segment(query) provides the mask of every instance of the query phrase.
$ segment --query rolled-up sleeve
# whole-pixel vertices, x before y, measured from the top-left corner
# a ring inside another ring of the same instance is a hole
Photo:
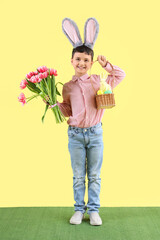
[[[66,84],[64,84],[63,87],[62,92],[63,102],[61,103],[57,101],[57,104],[60,109],[60,110],[66,118],[67,117],[68,117],[72,115],[72,113],[70,101],[68,89]]]
[[[109,62],[108,61],[105,67],[103,67],[106,71],[110,73],[107,78],[106,81],[112,88],[112,89],[116,87],[125,77],[126,75],[124,71],[124,69],[123,71],[120,67],[113,65],[112,64],[113,68],[112,70],[112,68]],[[115,81],[113,75],[113,71],[115,72]]]

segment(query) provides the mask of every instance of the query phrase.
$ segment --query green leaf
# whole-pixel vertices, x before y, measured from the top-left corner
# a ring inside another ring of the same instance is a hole
[[[56,85],[57,87],[58,83],[62,85],[63,87],[64,84],[60,82],[57,82]]]
[[[49,70],[49,74],[47,78],[48,86],[50,90],[51,87],[50,74],[50,68]]]
[[[37,88],[35,84],[27,80],[28,84],[26,85],[29,90],[36,93],[40,93],[41,92],[39,88]]]
[[[61,96],[61,95],[58,90],[56,86],[56,94],[60,96]]]
[[[62,85],[63,87],[64,84],[60,82],[57,82],[55,86],[56,88],[56,94],[61,96],[60,92],[59,92],[57,87],[58,83]]]
[[[46,93],[45,95],[42,91],[39,95],[43,98],[41,99],[45,99]]]
[[[51,98],[52,103],[53,102],[52,93],[51,95],[52,89],[52,81],[49,75],[47,78],[47,79],[49,91],[49,94]]]
[[[46,88],[46,86],[43,79],[42,79],[40,83],[40,86],[44,94],[45,93],[47,96],[48,92]]]
[[[42,117],[42,124],[44,122],[44,118],[48,109],[49,105],[46,105],[44,115]]]
[[[31,91],[35,93],[37,93],[37,91],[36,91],[27,85],[25,86]]]
[[[51,83],[51,86],[50,90],[51,88],[51,94],[52,100],[54,103],[54,101],[56,98],[55,94],[56,96],[55,89],[55,77],[52,75],[50,79]]]

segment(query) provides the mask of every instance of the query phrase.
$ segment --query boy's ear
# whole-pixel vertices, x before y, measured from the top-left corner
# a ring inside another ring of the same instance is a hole
[[[73,59],[71,57],[71,65],[73,63]]]

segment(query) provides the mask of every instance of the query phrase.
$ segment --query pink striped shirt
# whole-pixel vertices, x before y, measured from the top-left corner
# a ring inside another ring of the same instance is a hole
[[[99,90],[100,86],[100,76],[95,74],[91,75],[91,79],[90,81],[89,76],[86,72],[86,74],[80,77],[75,76],[72,76],[72,80],[71,80],[63,85],[62,93],[63,101],[62,103],[61,103],[57,101],[57,104],[64,115],[65,117],[69,117],[68,122],[67,120],[68,125],[69,125],[82,128],[89,127],[93,126],[100,122],[106,109],[97,109],[96,106],[95,93],[92,86],[91,81],[92,80],[93,85],[96,92]],[[125,72],[120,68],[117,66],[112,65],[115,71],[115,78],[114,87],[115,87],[123,80],[125,76]],[[106,82],[112,86],[113,86],[113,79],[112,68],[109,61],[105,67],[103,67],[110,75],[107,76]]]

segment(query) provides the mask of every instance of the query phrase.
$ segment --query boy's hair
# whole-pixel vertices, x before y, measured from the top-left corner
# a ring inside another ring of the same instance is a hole
[[[75,48],[73,48],[72,53],[72,59],[74,56],[75,52],[78,52],[83,53],[83,52],[89,55],[91,55],[91,59],[93,62],[93,59],[94,53],[92,49],[88,47],[83,44],[84,45],[79,46]]]

